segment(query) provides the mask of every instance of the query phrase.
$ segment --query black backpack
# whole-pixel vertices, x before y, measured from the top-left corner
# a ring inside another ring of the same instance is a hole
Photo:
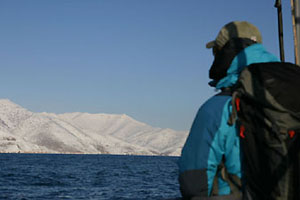
[[[233,93],[232,98],[233,111],[229,120],[229,124],[237,123],[239,129],[242,155],[243,199],[264,200],[296,200],[300,199],[300,135],[300,67],[290,63],[272,62],[270,63],[258,63],[250,65],[242,71]]]

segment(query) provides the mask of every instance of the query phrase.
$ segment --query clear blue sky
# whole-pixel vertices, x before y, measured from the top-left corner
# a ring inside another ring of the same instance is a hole
[[[0,98],[6,98],[34,112],[51,112],[55,113],[76,112],[126,114],[138,120],[153,126],[178,130],[188,130],[200,105],[216,92],[208,86],[208,71],[213,59],[211,51],[204,48],[207,41],[213,40],[222,26],[233,20],[247,20],[256,25],[262,32],[264,45],[271,52],[279,56],[277,24],[277,11],[274,7],[275,0],[116,0],[0,0]],[[285,48],[286,58],[289,62],[294,62],[292,28],[290,14],[290,1],[283,1]]]

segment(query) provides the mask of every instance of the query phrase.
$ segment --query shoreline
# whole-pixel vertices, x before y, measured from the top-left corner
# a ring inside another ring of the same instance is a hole
[[[45,155],[99,155],[120,156],[133,156],[150,157],[179,157],[181,156],[175,155],[152,155],[134,154],[116,154],[98,153],[91,153],[73,152],[0,152],[0,154],[28,154]]]

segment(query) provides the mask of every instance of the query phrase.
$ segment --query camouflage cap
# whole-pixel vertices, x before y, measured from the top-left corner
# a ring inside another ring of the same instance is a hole
[[[235,21],[229,23],[222,27],[215,40],[210,42],[206,44],[206,48],[211,48],[216,47],[220,49],[232,38],[248,38],[256,42],[261,43],[262,43],[262,37],[260,32],[257,27],[256,27],[248,22],[244,21]]]

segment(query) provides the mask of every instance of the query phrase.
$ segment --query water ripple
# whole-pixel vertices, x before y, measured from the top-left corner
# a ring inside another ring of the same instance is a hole
[[[16,200],[49,199],[81,199],[120,200],[173,199],[180,196],[177,178],[178,174],[177,163],[177,157],[126,156],[98,155],[51,155],[29,154],[0,154],[0,199]]]

